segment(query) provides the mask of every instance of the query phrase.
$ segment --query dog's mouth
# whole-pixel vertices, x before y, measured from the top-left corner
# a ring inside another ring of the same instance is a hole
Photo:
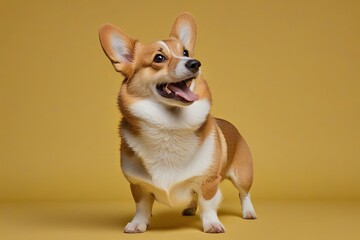
[[[191,84],[194,79],[195,78],[191,78],[179,82],[173,83],[164,83],[156,85],[156,89],[159,94],[160,95],[165,98],[167,98],[179,101],[185,103],[191,103],[199,99],[199,96],[194,93],[190,88]]]

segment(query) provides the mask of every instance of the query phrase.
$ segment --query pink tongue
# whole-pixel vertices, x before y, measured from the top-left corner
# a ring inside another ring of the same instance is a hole
[[[182,82],[176,83],[172,83],[168,84],[168,89],[169,89],[173,92],[187,101],[191,102],[195,101],[199,99],[198,95],[194,94],[189,88],[184,81]]]

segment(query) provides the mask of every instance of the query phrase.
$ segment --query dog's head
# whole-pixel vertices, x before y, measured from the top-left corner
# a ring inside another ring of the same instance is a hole
[[[121,30],[113,25],[107,24],[101,27],[99,33],[101,45],[105,53],[111,61],[116,71],[122,73],[125,77],[125,81],[128,87],[129,93],[137,97],[146,98],[151,97],[164,104],[172,106],[187,106],[198,100],[199,96],[194,93],[195,84],[195,80],[200,74],[201,62],[193,58],[194,48],[196,37],[196,24],[194,18],[189,13],[182,13],[176,19],[171,30],[169,39],[161,41],[157,41],[144,45],[133,39]]]

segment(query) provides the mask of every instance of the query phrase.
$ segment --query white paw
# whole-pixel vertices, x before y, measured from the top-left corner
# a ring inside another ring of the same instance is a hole
[[[256,219],[257,217],[253,206],[251,200],[250,195],[249,194],[248,196],[242,199],[242,215],[243,219]]]
[[[147,228],[147,224],[145,223],[144,223],[131,222],[127,224],[124,230],[124,233],[141,233],[145,232]]]
[[[251,211],[248,210],[244,211],[243,211],[242,215],[243,219],[247,219],[249,220],[258,218],[257,217],[255,211]]]
[[[208,223],[203,225],[204,232],[209,233],[224,233],[225,231],[225,229],[222,223],[220,222],[215,222],[211,223]]]

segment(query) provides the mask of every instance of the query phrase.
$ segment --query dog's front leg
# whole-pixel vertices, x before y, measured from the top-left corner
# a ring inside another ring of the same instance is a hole
[[[205,232],[210,233],[221,233],[225,232],[225,229],[223,225],[218,218],[217,213],[217,209],[221,201],[222,195],[220,189],[217,189],[215,195],[211,198],[207,200],[202,196],[199,196],[199,206],[200,216],[202,220],[204,233]]]
[[[141,233],[145,232],[150,221],[150,220],[152,213],[152,208],[154,201],[154,195],[148,192],[147,192],[138,185],[130,184],[132,194],[136,204],[136,212],[132,221],[126,225],[125,229],[124,230],[125,233]]]

